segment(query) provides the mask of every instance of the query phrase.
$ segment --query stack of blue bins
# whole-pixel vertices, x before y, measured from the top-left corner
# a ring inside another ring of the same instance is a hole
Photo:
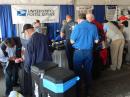
[[[76,97],[76,84],[79,79],[79,77],[75,75],[76,74],[72,71],[71,70],[60,67],[55,67],[57,68],[54,68],[46,72],[43,78],[42,82],[44,93],[44,97]]]
[[[35,88],[36,90],[35,84],[39,85],[38,86],[38,93],[39,97],[44,97],[43,94],[45,94],[43,90],[42,89],[42,84],[41,86],[43,77],[45,75],[45,71],[46,72],[54,68],[58,67],[58,64],[52,63],[54,62],[44,61],[44,62],[37,64],[33,64],[35,65],[31,66],[31,72],[32,80],[33,90],[32,88],[34,96],[35,94]]]
[[[32,66],[32,80],[36,82],[38,84],[39,90],[39,97],[77,97],[76,92],[77,83],[80,78],[72,71],[71,70],[60,67],[57,67],[57,65],[53,63],[50,62],[44,62],[44,64],[43,63],[41,64]],[[45,64],[46,63],[46,66]]]

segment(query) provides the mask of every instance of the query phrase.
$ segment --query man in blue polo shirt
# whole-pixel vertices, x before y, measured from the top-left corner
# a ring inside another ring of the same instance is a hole
[[[87,95],[91,94],[89,92],[91,86],[92,80],[92,74],[91,69],[92,71],[93,57],[93,49],[94,43],[97,43],[99,39],[97,30],[96,26],[92,24],[85,20],[84,19],[84,14],[80,14],[77,21],[78,21],[78,25],[75,26],[73,31],[72,32],[70,39],[71,43],[72,43],[74,48],[75,48],[73,62],[74,60],[74,69],[77,74],[81,77],[82,80],[82,77],[85,82],[85,86]],[[82,75],[82,71],[84,71],[83,76],[80,75]],[[78,94],[78,97],[82,96],[79,94]],[[80,89],[77,91],[80,92]]]

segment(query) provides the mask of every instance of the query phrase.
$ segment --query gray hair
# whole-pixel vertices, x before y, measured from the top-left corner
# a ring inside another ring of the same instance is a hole
[[[92,13],[88,13],[87,15],[86,13],[86,19],[90,22],[95,18],[93,14]]]

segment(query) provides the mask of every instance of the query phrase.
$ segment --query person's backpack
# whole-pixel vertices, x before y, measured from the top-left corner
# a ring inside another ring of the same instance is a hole
[[[12,39],[14,39],[16,46],[16,57],[18,58],[22,57],[21,56],[22,44],[20,38],[21,37],[15,37]]]

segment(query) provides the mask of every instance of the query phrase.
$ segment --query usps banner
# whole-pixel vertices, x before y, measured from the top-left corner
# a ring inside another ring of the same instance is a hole
[[[19,24],[32,23],[37,19],[38,19],[43,23],[54,23],[59,22],[59,6],[32,6],[26,5],[28,6],[24,5],[26,6],[22,5],[14,5],[10,6],[12,7],[12,16],[13,24]]]

